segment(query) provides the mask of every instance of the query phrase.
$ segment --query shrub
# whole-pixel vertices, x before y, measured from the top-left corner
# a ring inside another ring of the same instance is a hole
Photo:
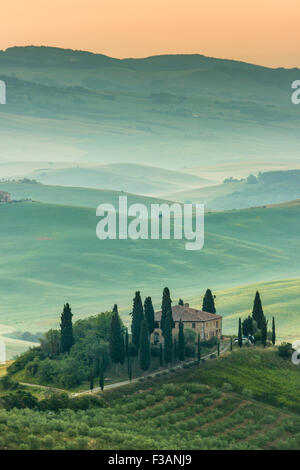
[[[253,394],[254,395],[252,390],[246,388],[245,387],[242,391],[243,396],[250,399],[253,398]]]
[[[27,444],[30,450],[39,450],[41,447],[41,440],[37,437],[33,435],[29,435],[27,438],[25,443]]]
[[[224,382],[222,386],[222,390],[225,392],[229,392],[233,391],[233,388],[231,384],[226,382]]]
[[[46,435],[43,440],[42,442],[44,447],[49,450],[53,449],[54,445],[54,440],[51,435]]]
[[[290,359],[292,355],[293,351],[291,343],[285,342],[282,343],[282,344],[278,346],[278,352],[279,356],[285,359]]]
[[[33,396],[30,392],[21,390],[18,390],[5,395],[1,398],[1,402],[3,406],[6,410],[10,410],[14,408],[33,408],[37,407],[38,402],[37,398]]]
[[[18,382],[13,381],[10,377],[9,375],[5,375],[5,376],[1,378],[0,382],[0,386],[5,390],[14,390],[18,388],[19,386]]]

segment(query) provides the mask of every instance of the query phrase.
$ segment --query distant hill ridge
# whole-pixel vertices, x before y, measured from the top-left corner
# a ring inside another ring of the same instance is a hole
[[[49,47],[28,46],[11,48],[0,52],[0,79],[7,81],[7,104],[0,109],[0,130],[1,146],[0,157],[16,161],[32,160],[110,163],[127,162],[160,166],[174,170],[183,167],[197,167],[208,162],[212,165],[241,161],[279,162],[285,154],[288,161],[298,161],[298,129],[300,121],[299,107],[291,105],[291,83],[300,77],[299,69],[270,68],[233,60],[213,58],[195,54],[187,55],[164,55],[141,58],[115,59],[102,54]],[[10,139],[13,131],[16,139]]]
[[[254,68],[269,70],[300,70],[296,68],[287,68],[281,67],[273,68],[237,60],[211,57],[203,54],[161,54],[137,58],[123,58],[123,59],[111,57],[105,54],[82,50],[63,48],[48,46],[32,46],[14,46],[0,51],[0,60],[12,60],[14,59],[23,60],[24,64],[33,65],[30,63],[28,64],[28,59],[36,60],[38,65],[43,65],[43,60],[55,59],[64,61],[68,58],[78,60],[68,64],[64,62],[65,65],[78,65],[78,61],[86,64],[95,65],[112,64],[120,66],[134,67],[138,64],[142,65],[151,62],[151,66],[156,65],[165,67],[166,62],[173,65],[186,65],[196,67],[206,64],[218,64],[242,67],[247,68]]]

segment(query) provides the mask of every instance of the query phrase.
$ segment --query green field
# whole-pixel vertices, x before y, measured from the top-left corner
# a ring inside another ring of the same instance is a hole
[[[222,450],[227,449],[243,450],[298,449],[300,441],[300,424],[298,398],[300,376],[297,368],[288,361],[281,360],[273,349],[267,350],[245,348],[213,361],[207,361],[203,364],[164,375],[103,393],[105,407],[78,411],[63,409],[57,412],[14,409],[10,411],[0,410],[0,424],[1,430],[0,449],[152,449],[197,450],[212,449]]]

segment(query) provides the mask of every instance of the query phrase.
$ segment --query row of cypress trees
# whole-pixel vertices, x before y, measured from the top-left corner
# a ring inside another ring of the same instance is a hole
[[[151,297],[146,297],[143,305],[140,292],[141,291],[137,291],[133,300],[133,306],[131,314],[131,342],[138,352],[139,364],[140,369],[144,371],[149,370],[151,359],[150,335],[154,332],[155,326],[155,315]],[[172,313],[172,302],[169,289],[164,287],[162,299],[161,330],[164,337],[164,346],[160,345],[160,364],[170,364],[175,356],[182,361],[185,357],[185,344],[183,326],[182,320],[179,325],[178,344],[176,338],[173,342],[173,334],[172,332],[174,325]],[[121,323],[116,304],[113,309],[110,336],[110,357],[115,364],[124,364],[126,356],[128,364],[128,372],[130,379],[132,372],[132,364],[130,356],[131,345],[129,343],[129,339],[128,330],[122,333]]]
[[[259,292],[257,290],[255,297],[253,307],[252,316],[249,316],[242,322],[241,318],[239,318],[238,327],[238,344],[241,348],[243,344],[242,338],[244,334],[244,336],[254,335],[255,331],[255,323],[257,327],[261,334],[261,342],[264,347],[267,345],[268,323],[263,311],[262,304]],[[273,345],[275,345],[276,341],[275,319],[276,318],[272,317],[272,329],[271,340]]]
[[[151,297],[146,297],[143,308],[140,292],[138,290],[133,301],[132,320],[131,328],[132,332],[132,342],[138,349],[140,345],[140,340],[141,326],[144,318],[147,322],[149,334],[153,333],[154,329],[154,310]],[[70,306],[67,302],[63,309],[60,326],[61,330],[61,353],[69,352],[74,343],[72,320],[73,315]],[[163,336],[165,336],[166,320],[169,314],[168,322],[173,326],[172,309],[172,303],[169,290],[167,286],[163,291],[162,305],[161,328]],[[124,355],[121,350],[116,344],[119,344],[121,332],[119,330],[117,318],[118,318],[118,307],[114,304],[112,321],[113,325],[115,339],[112,346],[112,357],[114,357],[116,362],[122,362]],[[211,313],[216,313],[214,301],[215,296],[213,296],[211,290],[207,289],[203,299],[202,310]],[[179,305],[183,305],[183,300],[179,298]],[[257,307],[258,316],[260,315],[259,304]],[[257,322],[259,327],[260,317]],[[144,335],[146,330],[144,325]],[[170,336],[168,331],[167,336]],[[254,320],[257,318],[253,316]]]
[[[150,335],[154,332],[155,326],[155,314],[151,297],[146,297],[143,306],[140,291],[136,291],[133,301],[131,328],[131,342],[138,351],[140,368],[144,371],[149,370],[151,358],[150,341]],[[173,342],[173,331],[174,323],[172,313],[172,303],[169,288],[165,287],[163,291],[161,310],[161,329],[164,340],[164,346],[160,345],[160,364],[170,364],[174,358],[178,358],[182,362],[185,357],[185,344],[183,323],[180,319],[178,338],[178,344],[175,338]],[[130,349],[128,329],[122,329],[117,305],[115,304],[112,311],[109,345],[109,349],[111,360],[116,366],[116,371],[119,364],[123,365],[127,357],[128,374],[130,379],[132,375],[132,362],[130,356]],[[62,353],[69,353],[74,341],[72,319],[73,315],[69,304],[65,303],[61,316],[61,340],[60,349]],[[214,297],[208,288],[203,299],[203,310],[211,313],[215,313]],[[99,376],[99,385],[103,390],[104,382],[104,368],[103,361],[99,360],[98,368]],[[91,371],[91,389],[94,385],[94,373]],[[200,355],[200,338],[198,338],[198,355]],[[179,305],[184,305],[182,299],[179,299]]]

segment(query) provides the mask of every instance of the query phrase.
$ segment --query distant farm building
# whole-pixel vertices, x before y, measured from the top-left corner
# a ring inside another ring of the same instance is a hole
[[[0,191],[0,202],[2,203],[6,203],[11,202],[11,197],[10,193],[6,192]]]
[[[222,316],[209,313],[189,307],[187,303],[183,305],[176,305],[172,307],[173,325],[175,335],[178,335],[179,329],[179,325],[180,319],[183,323],[184,327],[195,330],[196,334],[199,334],[202,341],[208,340],[214,337],[220,338],[222,334]],[[155,344],[163,342],[162,332],[160,327],[161,315],[161,311],[155,312],[155,329],[151,337],[151,342]]]

